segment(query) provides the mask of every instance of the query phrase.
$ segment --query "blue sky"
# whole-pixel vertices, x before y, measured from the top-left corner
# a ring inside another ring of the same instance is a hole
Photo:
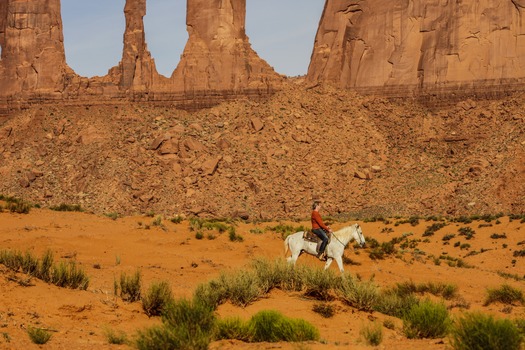
[[[291,76],[306,74],[312,51],[317,29],[324,5],[324,0],[247,0],[246,31],[253,49],[279,73]],[[62,12],[66,57],[68,63],[78,74],[88,77],[107,74],[108,69],[118,64],[122,54],[122,44],[125,21],[123,11],[125,0],[62,0]],[[169,77],[178,63],[188,37],[185,24],[185,16],[186,0],[147,0],[147,14],[144,18],[148,48],[154,58],[159,72]]]

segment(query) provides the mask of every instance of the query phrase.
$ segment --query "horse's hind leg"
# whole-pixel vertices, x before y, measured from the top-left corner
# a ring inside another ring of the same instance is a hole
[[[326,262],[325,265],[324,270],[327,270],[331,264],[333,260],[331,257],[328,257]]]
[[[291,256],[287,258],[288,263],[290,263],[294,265],[295,265],[296,262],[301,253],[302,252],[297,253],[293,252]]]
[[[342,274],[344,273],[344,269],[343,264],[342,257],[336,257],[335,259],[338,265],[339,269]]]

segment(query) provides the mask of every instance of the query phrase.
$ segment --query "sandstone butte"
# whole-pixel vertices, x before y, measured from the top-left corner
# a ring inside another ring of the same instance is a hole
[[[127,0],[124,9],[126,22],[122,60],[106,76],[88,78],[79,76],[68,66],[65,56],[60,0],[5,0],[0,3],[0,44],[2,51],[0,63],[0,108],[4,113],[28,103],[51,101],[150,101],[194,109],[241,97],[264,98],[279,90],[286,78],[279,74],[252,49],[245,31],[246,0],[187,0],[187,24],[189,38],[180,61],[170,78],[157,73],[154,60],[147,48],[143,18],[146,13],[146,0]],[[461,93],[491,95],[523,89],[525,76],[525,28],[523,24],[525,0],[479,1],[450,2],[446,1],[327,0],[320,21],[307,76],[308,84],[330,83],[340,88],[390,96],[430,96]]]

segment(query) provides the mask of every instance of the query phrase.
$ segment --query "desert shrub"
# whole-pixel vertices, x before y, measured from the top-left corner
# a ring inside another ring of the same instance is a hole
[[[480,349],[487,350],[498,350],[502,349],[509,350],[519,350],[522,338],[518,329],[510,320],[502,319],[494,319],[493,316],[480,313],[469,313],[458,319],[455,326],[451,331],[452,346],[456,350],[476,350]]]
[[[115,212],[111,212],[109,213],[105,213],[104,215],[109,218],[115,221],[116,220],[118,219],[119,215],[119,214]]]
[[[466,239],[469,240],[473,238],[475,234],[475,232],[472,228],[468,227],[462,227],[458,229],[458,231],[460,236],[465,236]]]
[[[50,339],[52,335],[51,334],[50,332],[44,329],[40,328],[28,327],[27,332],[29,337],[34,344],[42,345],[47,343]]]
[[[458,286],[455,285],[443,283],[430,282],[417,284],[412,281],[409,281],[401,283],[397,283],[395,288],[397,288],[397,293],[403,295],[408,295],[414,293],[430,293],[436,296],[441,296],[446,299],[451,299],[457,295]]]
[[[402,292],[395,288],[390,288],[381,292],[378,297],[373,307],[374,310],[382,313],[388,315],[393,316],[399,318],[403,318],[404,314],[414,306],[420,302],[413,293],[406,294]]]
[[[306,269],[303,271],[305,280],[305,294],[316,299],[321,300],[331,300],[333,297],[331,292],[337,284],[339,279],[332,270],[314,269]]]
[[[288,235],[301,231],[305,231],[308,229],[307,228],[301,225],[302,226],[295,226],[283,224],[279,223],[278,225],[271,227],[267,227],[266,230],[275,232],[280,234],[283,239],[285,239]]]
[[[334,306],[330,304],[326,303],[316,303],[311,310],[317,313],[326,318],[330,318],[334,316],[335,312]]]
[[[39,262],[38,258],[34,257],[31,253],[30,251],[25,251],[27,252],[23,255],[21,268],[23,273],[33,276],[37,275]]]
[[[170,219],[171,222],[175,224],[179,224],[183,221],[183,217],[177,215],[177,216],[174,217]]]
[[[441,303],[435,303],[429,300],[425,300],[417,304],[412,306],[408,312],[403,316],[403,331],[406,336],[411,339],[416,338],[439,338],[445,336],[447,333],[451,324],[449,313],[445,305]]]
[[[521,257],[525,256],[525,250],[516,250],[518,251],[514,251],[513,254],[514,257]]]
[[[371,249],[370,254],[369,252],[369,257],[374,260],[380,260],[385,258],[385,256],[395,254],[396,250],[393,242],[391,241],[389,242],[384,242],[377,246]]]
[[[395,329],[395,324],[393,320],[389,319],[385,319],[383,322],[383,326],[388,329],[393,330]]]
[[[382,342],[383,338],[383,332],[382,325],[379,323],[374,323],[373,325],[369,325],[362,328],[360,332],[361,336],[365,339],[368,345],[374,346],[378,346]]]
[[[8,201],[6,206],[7,207],[5,208],[11,212],[21,214],[27,214],[29,213],[32,206],[31,204],[23,200],[17,199],[13,200],[15,201]]]
[[[199,285],[194,293],[194,300],[214,308],[223,303],[224,301],[229,300],[232,304],[240,306],[246,306],[259,298],[265,292],[260,282],[256,272],[252,270],[240,270],[239,272],[233,273],[222,273],[218,279],[210,281],[207,283]]]
[[[240,306],[246,306],[251,303],[260,298],[264,292],[261,287],[257,275],[254,271],[246,271],[242,270],[237,273],[223,274],[219,277],[219,282],[223,285],[226,292],[226,297],[232,304]]]
[[[202,240],[204,237],[203,233],[201,231],[197,231],[195,234],[195,238],[198,240]]]
[[[498,288],[493,288],[487,289],[487,296],[484,303],[485,306],[495,302],[500,302],[504,304],[508,304],[519,303],[523,304],[525,301],[522,291],[509,285],[505,284]]]
[[[50,209],[55,211],[70,212],[82,212],[83,210],[80,205],[76,204],[67,204],[63,203],[57,206],[51,206]]]
[[[137,301],[141,299],[141,273],[138,269],[135,273],[129,276],[124,272],[121,273],[120,279],[120,283],[115,282],[115,293],[120,295],[121,299],[125,301],[132,302]]]
[[[65,287],[73,289],[77,289],[86,290],[89,284],[89,277],[85,274],[84,270],[78,267],[75,261],[70,261],[68,262],[61,262],[57,265],[54,265],[51,269],[51,283],[60,287]]]
[[[152,283],[145,294],[142,298],[142,303],[143,309],[148,316],[157,316],[161,315],[163,311],[169,303],[173,301],[173,297],[171,288],[168,282],[164,281]]]
[[[222,320],[218,320],[217,323],[216,340],[226,339],[234,339],[247,342],[251,340],[250,330],[248,326],[248,323],[244,321],[237,317],[227,318]]]
[[[455,234],[446,234],[446,235],[442,237],[442,241],[448,241],[454,238],[455,236]]]
[[[287,291],[301,291],[305,284],[303,276],[308,267],[304,266],[294,266],[281,259],[272,262],[262,259],[256,259],[252,262],[252,266],[259,280],[262,289],[267,292],[274,288],[276,288]]]
[[[363,311],[371,311],[376,302],[379,294],[377,286],[371,280],[363,282],[348,276],[342,280],[337,287],[337,294],[344,302],[353,307]]]
[[[443,222],[436,222],[438,223],[434,223],[426,228],[422,236],[425,237],[431,236],[435,234],[435,232],[442,228],[446,226],[447,224]]]
[[[45,252],[40,260],[34,257],[29,251],[24,254],[18,251],[10,251],[2,250],[0,253],[0,262],[13,271],[21,271],[32,276],[57,286],[66,288],[86,290],[89,284],[89,279],[84,270],[78,267],[75,261],[63,262],[56,264],[53,263],[53,254],[49,249]]]
[[[493,233],[490,237],[490,238],[495,239],[505,239],[507,238],[506,233],[501,234],[495,233]]]
[[[207,350],[212,338],[215,330],[216,320],[212,309],[208,306],[198,302],[192,302],[182,299],[169,304],[165,310],[162,317],[162,325],[153,327],[139,332],[134,345],[139,349],[147,350],[156,349],[182,349],[203,350]]]
[[[244,241],[243,237],[242,236],[237,234],[235,228],[232,226],[230,226],[228,230],[229,238],[230,241],[235,242],[240,242]]]
[[[39,266],[38,272],[38,276],[36,276],[44,281],[49,282],[51,278],[51,270],[54,264],[54,259],[52,251],[48,249],[43,253]]]
[[[104,331],[105,337],[109,344],[121,345],[129,343],[128,342],[128,341],[126,333],[122,331],[118,332],[115,331],[109,328],[105,328]]]
[[[276,311],[266,310],[268,311],[260,311],[251,318],[248,325],[250,332],[251,340],[254,342],[272,342],[285,341],[292,342],[314,340],[319,340],[319,331],[311,324],[301,319],[294,319],[288,318]]]

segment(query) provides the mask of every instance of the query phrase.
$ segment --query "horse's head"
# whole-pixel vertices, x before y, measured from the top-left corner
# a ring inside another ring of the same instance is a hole
[[[360,246],[361,247],[365,247],[366,243],[365,238],[363,234],[362,230],[359,224],[356,223],[355,226],[355,234],[354,236],[356,241]]]

